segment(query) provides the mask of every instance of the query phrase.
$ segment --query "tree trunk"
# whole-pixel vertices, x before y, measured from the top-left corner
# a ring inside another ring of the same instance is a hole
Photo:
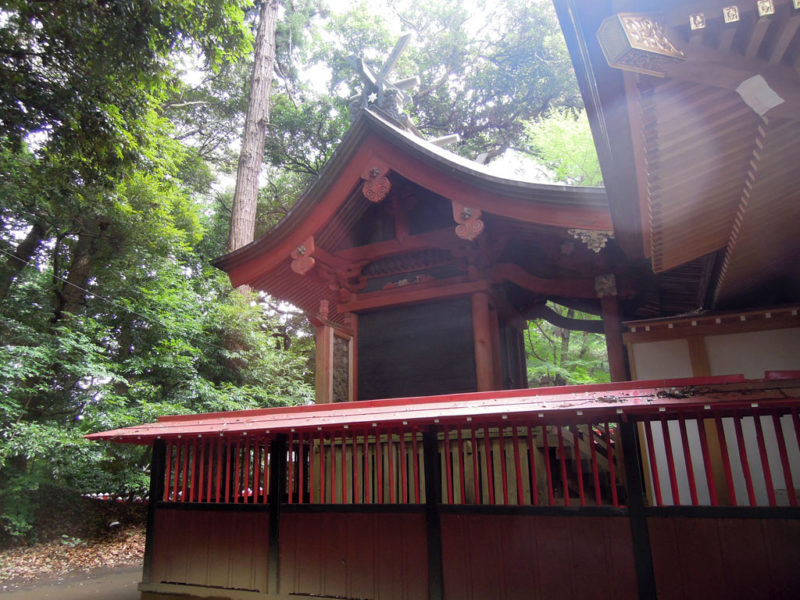
[[[4,300],[9,290],[12,283],[17,277],[21,271],[29,262],[44,238],[47,229],[41,222],[35,222],[23,241],[18,244],[12,256],[9,256],[5,266],[0,271],[0,303]]]
[[[76,242],[71,251],[72,258],[66,279],[60,287],[56,290],[56,294],[53,319],[53,323],[57,323],[67,314],[76,315],[82,311],[86,294],[85,290],[92,272],[94,258],[97,251],[97,241],[104,228],[100,223],[93,223],[88,232],[85,230],[80,233]]]
[[[230,232],[227,245],[228,251],[233,251],[252,242],[254,238],[259,176],[263,159],[266,128],[269,122],[270,93],[275,57],[275,35],[279,0],[264,0],[260,8],[258,29],[255,44],[255,51],[248,107],[245,124],[244,137],[238,164],[237,177],[232,209]]]

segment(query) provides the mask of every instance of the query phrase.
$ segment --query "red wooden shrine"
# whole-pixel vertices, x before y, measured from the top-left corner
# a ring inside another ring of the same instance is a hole
[[[404,120],[372,106],[361,113],[316,181],[282,222],[264,238],[216,261],[236,285],[246,284],[303,308],[317,330],[317,405],[161,418],[159,422],[90,435],[94,439],[153,446],[151,497],[142,597],[399,599],[660,598],[800,598],[800,509],[800,290],[797,181],[791,157],[797,154],[799,27],[794,0],[740,3],[555,0],[592,127],[607,188],[581,189],[503,179],[410,133]],[[527,388],[521,331],[527,319],[546,317],[564,327],[605,332],[613,383],[532,390]],[[603,321],[562,320],[546,308],[547,300],[599,315]]]

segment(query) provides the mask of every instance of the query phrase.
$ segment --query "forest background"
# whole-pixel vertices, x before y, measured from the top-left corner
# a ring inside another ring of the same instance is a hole
[[[64,0],[57,2],[0,1],[0,522],[4,535],[23,540],[31,528],[42,486],[134,496],[147,492],[150,453],[146,448],[90,443],[81,438],[85,433],[153,421],[160,415],[309,403],[313,400],[313,337],[302,313],[271,298],[234,293],[225,275],[209,265],[224,252],[230,217],[232,183],[247,101],[253,31],[259,8],[246,0]],[[402,30],[415,36],[395,68],[396,77],[419,76],[406,109],[418,129],[429,138],[457,132],[461,141],[450,150],[511,174],[579,185],[600,185],[600,172],[568,56],[553,9],[547,0],[502,0],[465,6],[450,0],[349,4],[335,10],[316,0],[284,0],[280,2],[272,96],[255,235],[269,231],[314,178],[349,125],[348,99],[361,90],[350,56],[358,56],[375,65],[382,64]],[[530,386],[607,381],[603,336],[559,329],[543,321],[531,321],[526,335]],[[583,316],[568,308],[552,307],[567,316]]]

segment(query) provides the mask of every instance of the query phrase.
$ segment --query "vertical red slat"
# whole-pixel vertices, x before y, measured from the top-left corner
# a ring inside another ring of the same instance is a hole
[[[314,466],[315,458],[314,446],[315,448],[315,438],[313,432],[309,432],[309,448],[308,452],[309,462],[309,500],[311,504],[315,503],[316,495],[315,493],[316,489],[314,478],[315,471]]]
[[[368,439],[368,430],[365,429],[363,436],[363,455],[364,453],[363,471],[364,503],[372,503],[372,498],[370,480],[370,457]]]
[[[465,466],[463,439],[462,429],[460,425],[457,430],[457,442],[459,458],[459,468],[460,470],[459,475],[461,505],[466,504]]]
[[[199,469],[199,485],[197,497],[197,502],[203,502],[204,496],[205,470],[205,443],[203,440],[200,444],[200,452],[198,464]]]
[[[602,495],[599,482],[599,475],[595,444],[595,435],[592,423],[588,423],[587,426],[588,441],[590,448],[592,470],[592,474],[595,496],[595,502],[598,506],[602,504]]]
[[[164,491],[162,500],[166,503],[169,499],[169,496],[171,484],[171,468],[172,456],[174,445],[171,443],[166,443],[166,455],[165,478],[166,482],[164,486]]]
[[[583,481],[582,464],[579,445],[578,429],[577,425],[571,425],[570,428],[573,439],[573,452],[576,465],[576,471],[578,483],[580,505],[585,507],[585,494]]]
[[[484,433],[485,460],[487,473],[487,487],[489,498],[489,504],[495,505],[494,484],[493,463],[491,455],[491,444],[489,426],[483,427]]]
[[[521,463],[519,443],[517,427],[512,425],[512,440],[513,448],[517,490],[517,505],[524,505],[523,489],[522,480]]]
[[[377,429],[375,433],[376,447],[375,457],[377,465],[376,485],[377,489],[377,503],[383,504],[383,487],[384,482],[383,475],[383,450],[380,438],[382,433]]]
[[[234,485],[234,503],[238,503],[241,494],[240,483],[241,455],[242,454],[239,439],[237,439],[235,446],[235,462]]]
[[[260,489],[259,488],[261,481],[261,449],[262,447],[261,440],[257,440],[254,444],[253,457],[253,504],[258,503]]]
[[[509,495],[507,471],[507,459],[505,445],[505,427],[498,427],[498,434],[500,448],[501,468],[503,491],[504,505],[509,505]]]
[[[750,506],[756,506],[756,501],[753,483],[742,429],[740,416],[733,417],[737,442],[737,446],[739,450],[740,462],[745,480],[747,492]]]
[[[243,494],[243,502],[247,503],[250,496],[250,475],[251,453],[251,439],[246,436],[244,447],[244,459],[245,459],[243,471],[244,471]]]
[[[347,430],[343,430],[341,433],[341,478],[342,500],[343,505],[347,503],[347,485],[346,452],[346,436]]]
[[[196,494],[196,481],[197,459],[197,439],[192,439],[190,444],[191,452],[190,451],[191,457],[189,463],[189,502],[194,502]]]
[[[704,423],[702,415],[698,415],[697,422],[704,467],[709,494],[712,506],[718,506],[718,501],[717,492],[711,463]]]
[[[546,476],[548,495],[548,505],[551,506],[555,505],[554,496],[553,482],[552,475],[552,471],[550,463],[548,434],[546,425],[542,425],[543,441],[543,447],[545,460],[544,460],[546,468]]]
[[[305,442],[303,432],[298,433],[298,474],[297,487],[298,489],[297,496],[299,504],[304,504],[305,486],[304,471],[305,463],[304,450]],[[266,478],[265,480],[265,490],[266,488]]]
[[[206,460],[207,467],[206,486],[206,492],[205,496],[206,502],[212,502],[212,485],[214,473],[214,443],[213,438],[210,438],[207,445],[208,449],[208,454]]]
[[[536,468],[535,459],[535,451],[532,432],[533,427],[528,425],[527,430],[528,451],[529,457],[529,465],[531,481],[530,490],[531,498],[531,502],[534,506],[538,506],[538,489]]]
[[[417,432],[415,429],[412,433],[412,444],[413,464],[415,504],[420,504],[420,490],[419,467],[419,458],[417,444]]]
[[[336,431],[329,432],[331,465],[330,474],[331,502],[332,504],[336,504],[336,486],[337,482],[336,475],[337,475],[336,468],[336,448],[335,444],[336,436]]]
[[[269,485],[270,478],[269,474],[270,470],[270,454],[269,450],[271,445],[271,438],[264,438],[263,461],[263,466],[262,475],[263,486],[262,504],[268,504],[269,500],[269,494],[270,490]],[[280,498],[274,498],[273,500],[280,503]]]
[[[453,490],[452,467],[450,445],[449,429],[446,425],[443,429],[443,451],[445,460],[447,491],[447,504],[453,504]]]
[[[326,465],[325,456],[326,452],[325,447],[325,432],[321,432],[319,438],[320,456],[319,467],[320,495],[320,503],[324,505],[327,501],[326,496]]]
[[[680,505],[680,497],[675,466],[670,432],[667,424],[666,415],[662,414],[660,419],[662,435],[664,439],[666,453],[671,495],[673,505]]]
[[[390,503],[394,504],[396,500],[396,488],[394,474],[394,443],[392,430],[387,430],[387,457],[388,469],[389,485]]]
[[[359,471],[358,454],[357,433],[354,429],[352,432],[352,443],[353,487],[353,503],[356,504],[361,503],[361,497],[359,493]]]
[[[614,507],[619,507],[616,480],[616,472],[615,464],[616,454],[613,447],[609,424],[607,421],[604,428],[606,439],[607,459],[608,457],[610,483],[612,498],[612,503]]]
[[[566,456],[563,438],[563,428],[560,424],[557,428],[558,448],[560,464],[560,470],[561,474],[564,498],[564,505],[569,507],[570,503],[566,462]]]
[[[225,441],[226,466],[225,470],[226,476],[225,485],[224,502],[227,503],[230,501],[231,477],[232,473],[231,468],[231,458],[233,449],[233,445],[229,439]]]
[[[215,482],[216,486],[215,493],[215,499],[216,503],[219,503],[221,498],[221,487],[222,465],[222,458],[223,438],[219,437],[217,440],[216,447],[217,461],[216,478]]]
[[[287,489],[288,495],[288,504],[293,504],[294,496],[294,472],[295,464],[292,457],[295,456],[295,452],[294,448],[295,442],[293,431],[290,431],[288,437],[287,473],[288,479]]]
[[[768,457],[766,449],[761,419],[759,410],[755,410],[753,417],[756,431],[757,443],[761,460],[763,476],[765,481],[769,504],[772,507],[776,506],[776,499]]]
[[[685,464],[689,485],[692,504],[694,506],[698,505],[697,489],[694,474],[690,451],[690,447],[686,428],[685,417],[681,415],[678,417]]]
[[[408,504],[407,458],[405,442],[405,438],[406,432],[402,428],[399,432],[400,438],[401,476],[402,496],[400,500],[404,504]]]
[[[472,456],[473,468],[473,480],[474,504],[482,504],[480,492],[479,479],[478,448],[476,438],[476,427],[470,427],[471,439]]]
[[[654,445],[652,430],[652,421],[642,421],[643,426],[642,430],[645,437],[648,454],[648,463],[650,467],[651,477],[653,484],[655,495],[655,506],[663,506],[663,501],[661,493],[660,482]]]
[[[188,465],[189,445],[188,441],[184,441],[182,445],[183,445],[182,470],[181,498],[181,502],[185,502],[187,497],[186,491],[187,485],[188,474],[187,465]]]
[[[781,462],[783,472],[789,500],[790,506],[797,507],[797,500],[793,482],[785,439],[780,421],[781,415],[777,413],[772,414]]]
[[[723,425],[719,415],[715,414],[715,421],[723,463],[724,472],[729,493],[729,496],[731,505],[736,506],[737,502],[735,489],[732,475],[730,459],[726,437]]]

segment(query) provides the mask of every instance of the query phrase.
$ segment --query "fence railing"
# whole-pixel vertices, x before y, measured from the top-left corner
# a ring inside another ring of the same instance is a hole
[[[624,507],[628,497],[619,420],[558,417],[525,419],[435,424],[424,429],[436,439],[434,482],[438,481],[437,499],[444,505],[576,507]],[[652,507],[683,506],[797,506],[796,482],[800,482],[800,421],[796,407],[691,408],[687,411],[673,404],[656,412],[628,414],[623,418],[636,424],[639,456],[647,505]],[[286,432],[285,474],[281,502],[304,505],[421,505],[427,501],[424,432],[412,426],[375,424],[366,426]],[[259,434],[230,437],[180,439],[167,442],[163,502],[179,503],[268,504],[270,473],[272,457],[274,435]]]
[[[755,407],[734,410],[704,410],[699,413],[660,414],[642,419],[639,425],[640,451],[643,457],[647,499],[650,506],[702,505],[719,506],[797,506],[796,482],[800,483],[800,424],[796,408],[761,408]]]

